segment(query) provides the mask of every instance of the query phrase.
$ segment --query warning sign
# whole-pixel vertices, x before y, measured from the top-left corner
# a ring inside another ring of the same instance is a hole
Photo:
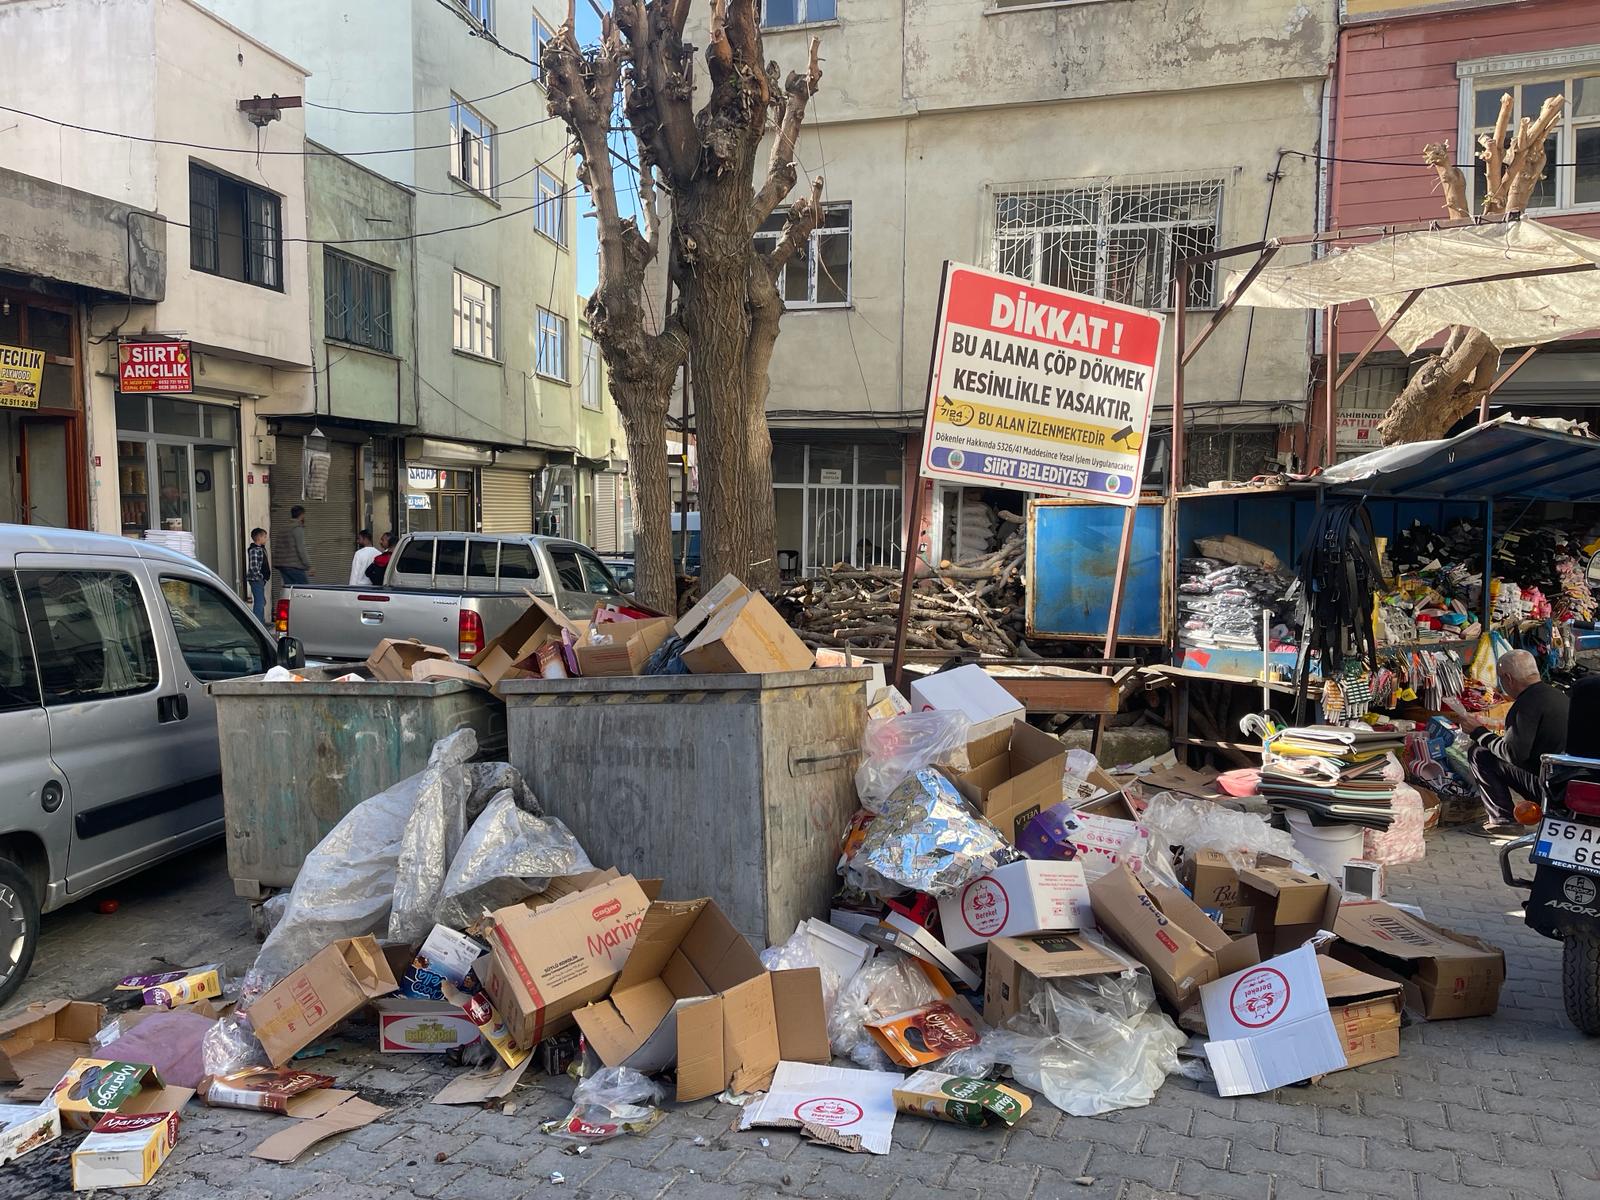
[[[938,315],[922,465],[923,475],[981,485],[1131,504],[1138,500],[1165,317],[1161,315],[947,261]]]

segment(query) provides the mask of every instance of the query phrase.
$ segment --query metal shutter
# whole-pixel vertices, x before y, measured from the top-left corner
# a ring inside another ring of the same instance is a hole
[[[619,548],[617,524],[617,475],[607,472],[597,476],[595,480],[595,511],[594,548],[604,553],[616,553]]]
[[[485,468],[480,471],[480,481],[482,512],[482,531],[488,533],[531,533],[533,528],[532,478],[528,472]]]
[[[306,510],[306,540],[316,584],[343,585],[347,582],[355,549],[358,447],[353,443],[334,442],[329,445],[331,458],[326,501],[302,501],[301,477],[303,458],[303,439],[297,436],[277,437],[277,464],[271,469],[271,516],[270,543],[274,565],[279,563],[289,541],[290,509],[301,504]]]

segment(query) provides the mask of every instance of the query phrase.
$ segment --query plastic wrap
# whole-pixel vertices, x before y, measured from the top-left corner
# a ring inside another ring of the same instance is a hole
[[[574,1092],[572,1109],[565,1117],[541,1124],[543,1132],[560,1139],[582,1143],[602,1142],[623,1134],[643,1134],[655,1126],[666,1115],[656,1106],[666,1093],[662,1087],[638,1071],[627,1067],[605,1067],[580,1082]]]
[[[1419,861],[1425,857],[1425,830],[1426,809],[1421,794],[1408,784],[1400,783],[1395,787],[1392,803],[1393,820],[1387,831],[1364,830],[1363,858],[1390,866]]]
[[[909,1010],[942,998],[938,989],[924,972],[906,955],[895,951],[883,951],[870,960],[842,985],[834,1002],[828,1009],[828,1034],[834,1054],[850,1059],[861,1067],[880,1070],[896,1069],[865,1029],[865,1022]]]
[[[863,739],[863,760],[856,773],[856,788],[863,807],[878,811],[901,783],[914,773],[930,767],[945,767],[954,772],[967,770],[966,746],[970,724],[966,715],[958,711],[936,710],[869,720]]]
[[[1275,855],[1300,865],[1306,865],[1288,832],[1271,828],[1265,817],[1258,814],[1234,811],[1213,803],[1190,799],[1163,792],[1150,799],[1143,816],[1145,824],[1161,835],[1170,846],[1182,846],[1188,856],[1205,849],[1223,854],[1236,868],[1253,866],[1257,854],[1264,853]]]
[[[246,1014],[236,1012],[217,1021],[205,1035],[202,1044],[202,1062],[205,1076],[229,1075],[250,1068],[271,1068],[272,1062],[255,1035]]]
[[[907,888],[938,897],[952,895],[969,881],[1021,857],[990,822],[972,812],[953,785],[936,770],[926,768],[905,779],[884,801],[882,809],[866,828],[859,847],[849,861],[849,883],[881,896],[895,895]]]
[[[518,806],[510,789],[496,795],[466,833],[444,880],[436,913],[438,923],[460,930],[481,916],[483,912],[514,904],[546,888],[551,879],[594,869],[575,837],[560,821],[531,814]]]

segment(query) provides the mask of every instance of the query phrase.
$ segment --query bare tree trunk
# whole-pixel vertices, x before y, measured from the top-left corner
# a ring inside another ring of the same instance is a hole
[[[1498,360],[1498,352],[1482,332],[1475,330],[1457,330],[1447,342],[1446,351],[1431,357],[1416,373],[1379,423],[1378,430],[1385,446],[1442,438],[1454,424],[1478,406],[1482,391],[1460,390],[1463,384],[1475,378],[1486,358],[1492,367]]]
[[[671,512],[671,483],[665,435],[665,406],[657,410],[657,392],[650,386],[635,388],[635,394],[623,398],[613,384],[613,395],[621,416],[628,448],[629,478],[635,516],[634,536],[635,596],[642,603],[658,611],[676,615],[676,565],[673,556],[669,521],[655,517]],[[649,514],[650,520],[639,520],[641,514]]]

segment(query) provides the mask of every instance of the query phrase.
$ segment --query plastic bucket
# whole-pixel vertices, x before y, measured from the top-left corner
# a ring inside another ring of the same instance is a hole
[[[1353,824],[1315,825],[1307,814],[1289,810],[1285,814],[1294,844],[1301,854],[1326,877],[1336,882],[1341,878],[1342,868],[1346,862],[1363,857],[1363,828]]]

